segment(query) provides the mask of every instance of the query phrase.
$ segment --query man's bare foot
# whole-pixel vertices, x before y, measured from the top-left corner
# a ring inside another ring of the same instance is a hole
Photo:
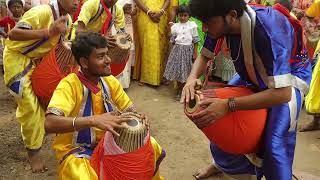
[[[204,179],[209,177],[212,176],[222,173],[221,171],[216,168],[213,164],[211,164],[208,166],[200,169],[194,174],[192,175],[196,178],[195,179],[199,180],[200,179]]]
[[[31,169],[33,173],[43,173],[48,170],[45,166],[45,164],[40,154],[40,149],[38,150],[33,150],[27,149],[29,164],[30,162]]]
[[[143,82],[139,82],[138,85],[140,86],[144,86],[146,84]]]
[[[301,127],[300,132],[306,132],[311,131],[320,130],[320,124],[319,119],[317,119],[313,120],[313,121],[302,128]]]

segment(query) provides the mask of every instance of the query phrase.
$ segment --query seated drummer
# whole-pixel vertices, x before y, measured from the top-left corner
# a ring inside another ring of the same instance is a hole
[[[135,112],[135,106],[125,92],[116,78],[111,75],[110,64],[111,60],[107,55],[107,41],[101,34],[92,32],[83,32],[78,34],[72,44],[71,49],[75,58],[81,67],[81,71],[76,74],[73,73],[62,79],[54,92],[48,107],[46,114],[45,128],[48,133],[57,133],[54,139],[53,145],[59,164],[58,171],[58,179],[73,179],[90,180],[99,179],[94,170],[90,165],[90,157],[94,148],[105,133],[105,131],[109,131],[116,135],[114,128],[124,128],[120,123],[128,121],[125,117],[115,116],[114,111],[118,110],[122,112]],[[152,137],[151,141],[155,156],[155,160],[162,156],[162,149]],[[158,171],[152,179],[161,179]]]
[[[75,24],[77,27],[77,32],[89,31],[98,32],[107,35],[111,34],[110,30],[114,21],[115,30],[116,28],[117,33],[121,32],[125,32],[125,18],[123,10],[121,6],[116,2],[119,0],[83,0],[85,1],[81,8],[81,10],[77,20]],[[115,39],[110,36],[107,36],[108,42],[109,47],[115,46]]]
[[[206,126],[223,116],[230,111],[268,108],[268,118],[264,136],[264,143],[258,155],[234,155],[223,151],[214,144],[209,145],[215,162],[207,167],[198,171],[194,176],[198,179],[205,178],[221,171],[236,178],[243,177],[259,179],[264,175],[269,180],[288,180],[292,178],[292,167],[296,137],[296,127],[304,96],[308,91],[311,75],[311,67],[303,47],[302,34],[292,28],[300,28],[299,23],[290,16],[289,11],[282,7],[266,7],[247,5],[244,0],[192,0],[190,4],[191,15],[200,19],[203,23],[203,31],[208,34],[202,53],[195,62],[182,94],[181,102],[187,102],[194,98],[195,87],[202,84],[198,78],[204,73],[208,60],[214,57],[213,51],[217,42],[217,38],[225,37],[238,75],[228,83],[234,85],[253,86],[260,91],[252,95],[227,99],[206,99],[199,103],[209,106],[194,116],[196,125],[201,128]],[[252,29],[254,33],[254,47],[249,44],[244,44],[250,36],[246,28]],[[260,58],[251,59],[252,55],[251,49],[255,49]],[[255,26],[250,28],[251,18],[255,18]]]

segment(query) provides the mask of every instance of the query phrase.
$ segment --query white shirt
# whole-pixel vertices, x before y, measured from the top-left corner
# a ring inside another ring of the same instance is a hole
[[[175,23],[171,28],[171,35],[172,33],[171,41],[175,42],[176,44],[185,45],[191,45],[194,43],[198,42],[199,40],[196,23],[191,21],[189,21],[185,23]]]

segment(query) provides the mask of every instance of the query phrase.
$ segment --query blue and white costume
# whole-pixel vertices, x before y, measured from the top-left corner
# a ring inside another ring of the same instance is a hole
[[[264,136],[263,145],[258,153],[254,155],[234,155],[226,153],[213,144],[209,144],[215,164],[218,168],[227,174],[232,175],[252,175],[259,179],[264,175],[269,180],[290,180],[292,177],[292,166],[296,141],[296,134],[297,124],[303,101],[303,97],[308,93],[309,85],[311,78],[311,67],[302,44],[302,37],[296,37],[296,43],[295,40],[294,28],[288,19],[278,11],[270,7],[266,7],[246,6],[249,8],[240,19],[247,16],[253,28],[251,29],[252,39],[252,53],[248,54],[247,44],[244,43],[245,37],[243,29],[241,35],[232,35],[225,37],[230,46],[231,54],[238,75],[228,82],[233,85],[239,85],[254,86],[262,91],[271,88],[275,88],[292,87],[292,96],[290,102],[277,105],[268,110],[268,118]],[[211,59],[215,56],[213,52],[217,41],[207,36],[202,53],[202,55]],[[242,29],[246,23],[240,20]],[[294,56],[292,52],[296,52]]]

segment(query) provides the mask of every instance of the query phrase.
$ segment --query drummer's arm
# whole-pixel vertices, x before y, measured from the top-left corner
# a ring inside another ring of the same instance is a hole
[[[196,59],[192,67],[192,69],[187,81],[192,79],[196,79],[200,77],[200,76],[204,74],[207,66],[207,63],[209,59],[203,55],[201,53]]]
[[[15,27],[8,33],[8,36],[10,40],[19,41],[24,41],[33,40],[42,39],[46,37],[48,37],[48,29],[32,30],[27,29],[23,29]]]
[[[97,13],[99,5],[98,7],[94,2],[96,1],[86,1],[83,5],[81,9],[81,11],[78,17],[77,24],[77,29],[76,33],[82,32],[86,31],[86,27],[92,17]]]
[[[288,87],[278,88],[273,88],[262,91],[248,96],[237,97],[233,100],[235,100],[236,107],[235,105],[235,110],[251,110],[258,109],[269,108],[273,106],[289,102],[291,99],[292,88],[293,87],[289,86]]]
[[[48,28],[44,28],[35,26],[35,27],[32,26],[26,23],[20,22],[10,31],[8,35],[11,40],[19,41],[36,40],[40,39],[53,37],[63,33],[66,32],[67,28],[66,23],[68,20],[66,16],[62,16],[53,22],[53,24]]]
[[[114,131],[115,128],[123,128],[123,127],[122,123],[127,121],[130,119],[127,117],[115,116],[111,113],[104,113],[104,114],[85,117],[70,117],[60,116],[53,114],[49,114],[46,116],[45,125],[45,129],[47,133],[65,133],[77,131],[81,129],[93,127],[103,130],[112,132],[113,134],[117,135],[119,134]]]

